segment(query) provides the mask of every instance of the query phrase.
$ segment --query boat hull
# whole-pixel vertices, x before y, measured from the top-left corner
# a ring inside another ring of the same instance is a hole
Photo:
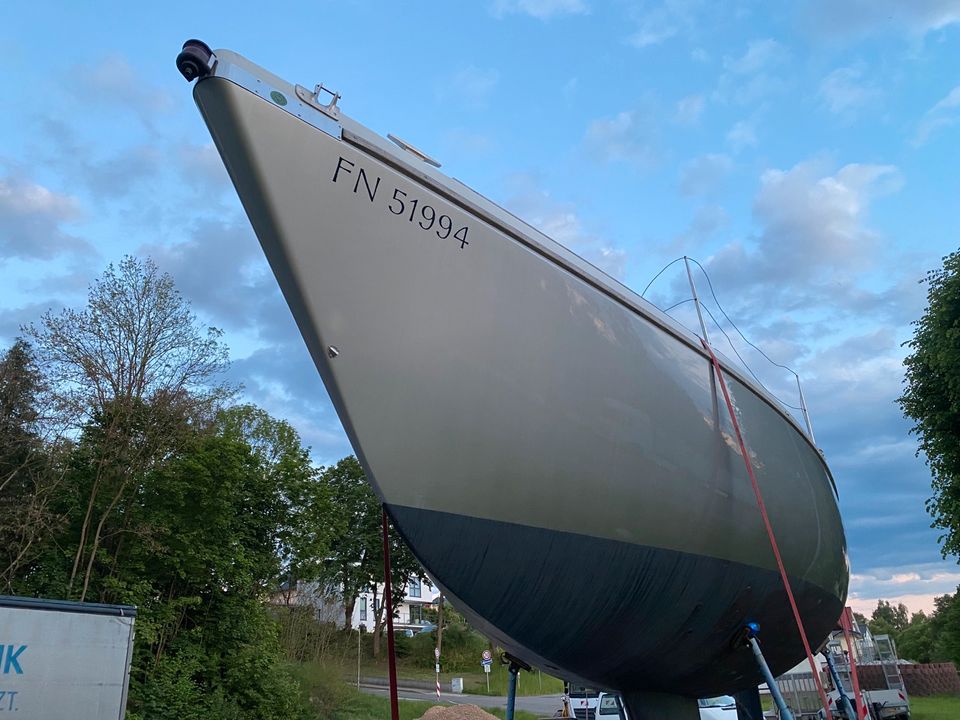
[[[480,197],[386,149],[368,131],[344,118],[342,136],[322,131],[233,81],[214,76],[197,83],[195,97],[356,453],[393,519],[419,559],[470,620],[512,653],[569,679],[618,690],[643,689],[696,696],[737,690],[759,681],[750,653],[730,644],[745,620],[769,628],[762,639],[774,672],[786,670],[803,655],[741,456],[708,359],[692,339],[614,283]],[[830,474],[816,448],[770,399],[731,370],[725,374],[812,643],[821,640],[834,625],[845,599],[848,574],[843,533]]]

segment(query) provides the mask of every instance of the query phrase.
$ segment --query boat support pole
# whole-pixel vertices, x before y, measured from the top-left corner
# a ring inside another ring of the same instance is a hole
[[[832,681],[839,694],[838,704],[843,710],[848,720],[857,717],[855,714],[849,698],[846,693],[836,668],[832,655],[829,651],[825,651],[824,654]]]
[[[519,659],[507,653],[501,653],[501,663],[508,665],[508,685],[507,704],[505,716],[507,720],[514,720],[518,675],[521,670],[531,671],[531,666]]]
[[[841,615],[840,621],[844,634],[848,651],[848,662],[850,666],[850,672],[854,694],[858,720],[867,717],[867,709],[864,704],[860,685],[858,675],[856,655],[854,643],[852,636],[853,620],[851,607],[845,607]]]
[[[384,588],[384,606],[383,610],[386,614],[389,677],[390,687],[391,720],[399,720],[399,711],[393,625],[393,612],[391,578],[391,569],[389,549],[388,518],[385,508],[382,508],[382,535],[383,543],[385,583]]]
[[[506,720],[514,720],[516,696],[517,684],[517,680],[519,672],[519,667],[511,663],[508,669],[508,692],[507,697]]]
[[[747,643],[750,647],[760,670],[770,691],[779,712],[779,720],[795,720],[781,693],[778,685],[763,656],[757,637],[759,630],[759,625],[751,622],[744,627]]]

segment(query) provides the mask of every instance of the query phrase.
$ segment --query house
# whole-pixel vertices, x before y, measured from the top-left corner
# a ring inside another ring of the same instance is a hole
[[[281,584],[280,588],[270,595],[268,602],[273,605],[288,607],[312,606],[315,610],[317,619],[323,622],[331,622],[343,626],[345,609],[336,592],[331,592],[316,583],[293,582]],[[394,629],[417,632],[431,626],[424,613],[426,607],[435,607],[439,591],[428,581],[421,582],[418,578],[411,578],[403,588],[392,587],[394,593],[403,592],[404,597],[394,618]],[[372,631],[375,625],[377,604],[382,603],[384,587],[382,583],[377,586],[376,601],[372,590],[360,594],[356,601],[351,622],[351,628]]]
[[[392,587],[393,593],[404,591],[404,598],[394,619],[394,628],[398,630],[410,630],[417,632],[432,624],[424,616],[424,608],[435,607],[439,591],[428,581],[421,582],[418,578],[411,578],[404,588]],[[355,630],[363,626],[368,630],[372,630],[375,624],[376,610],[373,593],[369,591],[358,596],[353,615],[352,626]],[[383,587],[381,583],[378,587],[376,602],[381,602],[383,597]]]

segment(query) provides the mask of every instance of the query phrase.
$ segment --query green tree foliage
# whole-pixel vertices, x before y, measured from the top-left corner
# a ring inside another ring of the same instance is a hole
[[[909,625],[897,635],[897,646],[899,655],[903,658],[922,663],[932,662],[934,640],[931,619],[922,611],[912,615]]]
[[[150,262],[127,257],[116,267],[110,266],[90,290],[86,308],[47,315],[24,331],[33,342],[18,341],[0,357],[0,582],[5,593],[127,604],[138,607],[127,716],[134,720],[184,718],[244,720],[303,717],[302,694],[283,666],[277,626],[265,603],[281,585],[305,581],[337,588],[351,606],[360,591],[378,591],[384,579],[380,505],[355,457],[319,472],[293,427],[250,405],[229,406],[233,391],[219,379],[228,359],[218,331],[201,325],[169,278]],[[425,575],[396,532],[390,537],[395,613],[409,577]],[[376,647],[385,616],[381,602],[373,639]]]
[[[138,476],[177,448],[185,436],[183,429],[209,415],[216,401],[225,396],[226,387],[211,383],[226,368],[227,352],[215,327],[203,329],[169,276],[160,272],[154,263],[127,256],[116,268],[111,264],[89,290],[86,308],[44,314],[39,325],[25,328],[36,346],[40,364],[62,417],[73,419],[86,435],[86,447],[89,476],[82,502],[85,507],[68,577],[67,596],[86,600],[105,535],[116,511],[132,499]]]
[[[945,257],[942,268],[927,273],[927,307],[922,317],[915,323],[914,337],[906,343],[912,352],[906,359],[906,389],[898,400],[905,415],[914,421],[913,431],[920,438],[919,450],[924,453],[932,473],[933,495],[927,504],[934,526],[944,531],[941,538],[943,555],[960,555],[960,250]]]
[[[61,517],[51,509],[51,503],[57,488],[62,465],[63,447],[58,443],[46,441],[44,419],[41,410],[46,389],[29,344],[20,338],[0,359],[0,592],[12,592],[15,578],[24,572],[42,551],[43,541],[61,524]]]
[[[895,637],[908,627],[909,621],[908,609],[901,603],[895,606],[885,600],[879,599],[877,607],[874,611],[868,624],[872,634],[887,634]]]
[[[318,576],[331,535],[329,498],[294,429],[253,406],[222,408],[231,392],[217,377],[226,366],[226,351],[216,330],[202,327],[167,277],[148,261],[127,258],[117,267],[111,266],[91,288],[86,308],[47,315],[27,332],[34,345],[19,340],[0,360],[0,573],[9,593],[137,605],[138,613],[127,717],[241,719],[302,717],[301,693],[282,665],[277,630],[263,603],[282,578]]]
[[[881,599],[868,624],[872,634],[888,634],[895,640],[899,657],[916,662],[952,662],[960,664],[960,591],[956,594],[936,597],[934,612],[929,615],[921,611],[913,614],[906,620],[908,612],[903,604],[895,605]]]
[[[329,588],[340,596],[345,608],[345,626],[350,626],[356,599],[361,592],[372,591],[376,600],[380,592],[379,585],[384,582],[381,502],[372,490],[356,457],[350,456],[323,471],[321,479],[339,516],[336,520],[337,527],[326,564],[325,580]],[[389,533],[390,544],[391,578],[393,590],[391,610],[395,618],[404,597],[407,581],[414,576],[422,581],[427,579],[422,567],[396,531]],[[381,600],[375,613],[374,638],[374,655],[379,656],[379,638],[386,619]]]

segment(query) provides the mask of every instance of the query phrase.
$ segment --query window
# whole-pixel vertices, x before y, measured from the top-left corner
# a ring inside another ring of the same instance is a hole
[[[415,578],[411,578],[409,582],[409,597],[416,598],[421,598],[421,584],[419,579]]]
[[[598,712],[599,715],[614,715],[620,718],[620,711],[618,699],[616,695],[608,694],[604,694],[600,700]]]
[[[422,605],[411,605],[409,609],[409,624],[420,625],[424,624],[422,609]]]
[[[362,596],[359,599],[360,608],[359,606],[359,619],[363,621],[367,621],[367,598]]]

